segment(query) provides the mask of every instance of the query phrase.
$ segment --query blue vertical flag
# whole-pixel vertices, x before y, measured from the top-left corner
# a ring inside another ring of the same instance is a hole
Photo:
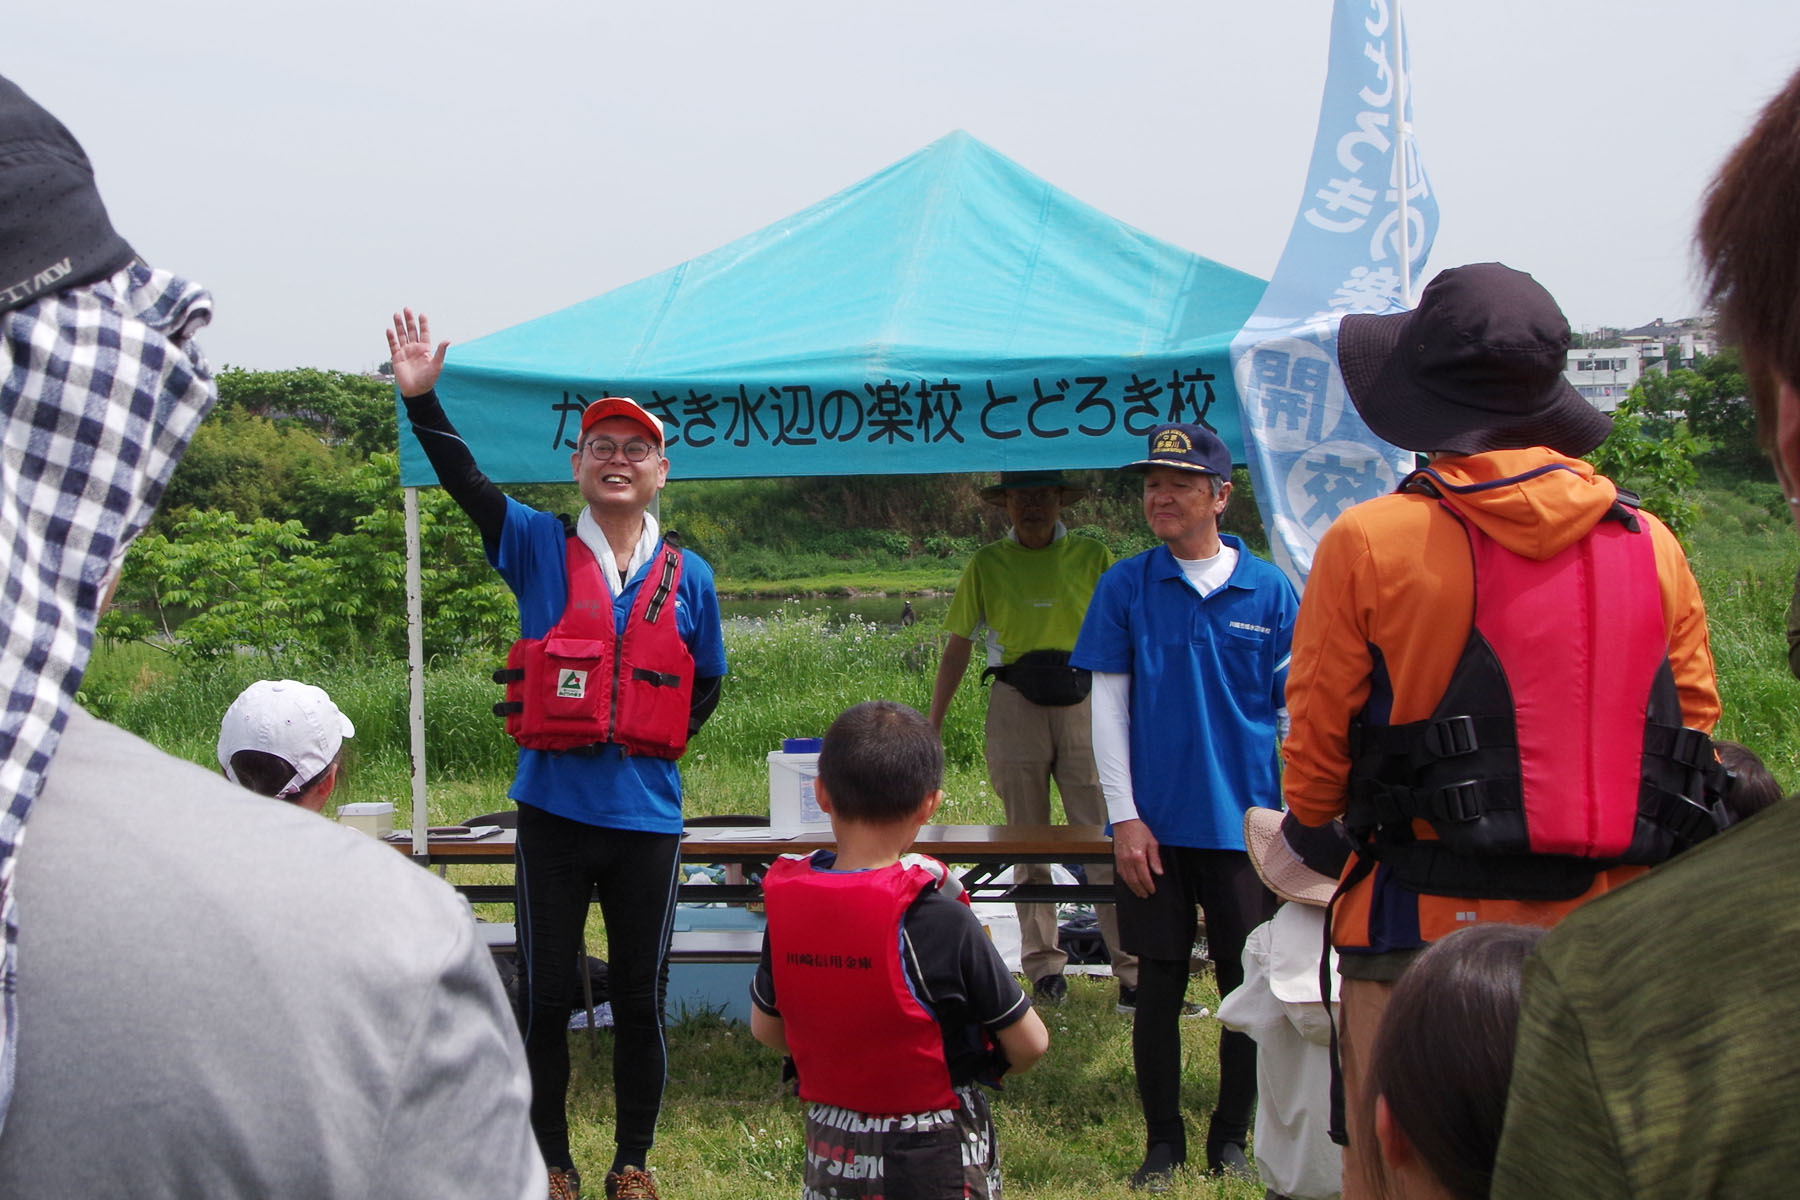
[[[1439,222],[1436,203],[1412,142],[1409,68],[1396,0],[1335,0],[1327,81],[1305,191],[1288,242],[1262,301],[1232,343],[1230,354],[1240,403],[1245,451],[1275,561],[1302,588],[1319,537],[1343,509],[1391,490],[1412,464],[1412,456],[1371,434],[1349,400],[1337,362],[1336,335],[1343,314],[1402,311],[1409,307]]]

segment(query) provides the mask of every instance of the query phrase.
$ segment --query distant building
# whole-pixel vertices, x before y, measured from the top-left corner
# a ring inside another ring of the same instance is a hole
[[[1688,318],[1672,324],[1660,317],[1650,323],[1621,333],[1620,340],[1627,345],[1638,346],[1645,370],[1663,370],[1691,367],[1697,355],[1710,355],[1716,351],[1716,340],[1709,321],[1705,318]],[[1665,362],[1665,346],[1677,345],[1679,361]]]
[[[1600,328],[1583,336],[1586,347],[1570,350],[1564,376],[1578,392],[1602,411],[1612,412],[1644,374],[1692,367],[1697,356],[1711,355],[1717,351],[1717,340],[1709,317],[1694,317],[1671,323],[1660,318],[1633,329]],[[1675,346],[1675,361],[1669,361],[1665,348]]]
[[[1564,376],[1580,394],[1602,412],[1612,412],[1642,375],[1643,368],[1639,345],[1626,345],[1603,348],[1569,350]]]

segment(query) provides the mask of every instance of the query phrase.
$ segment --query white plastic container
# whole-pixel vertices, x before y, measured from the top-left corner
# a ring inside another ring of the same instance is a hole
[[[375,837],[383,837],[392,832],[394,827],[394,805],[390,802],[365,802],[341,805],[338,811],[338,822]]]
[[[815,787],[818,774],[819,753],[793,753],[776,751],[768,753],[771,828],[795,830],[829,827],[829,816],[818,807]]]

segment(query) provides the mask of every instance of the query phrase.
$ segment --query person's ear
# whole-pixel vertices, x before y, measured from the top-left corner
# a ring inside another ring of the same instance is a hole
[[[936,813],[944,798],[945,792],[940,788],[926,795],[921,802],[918,812],[921,824],[928,823]]]
[[[329,796],[333,792],[342,762],[334,762],[327,769],[323,776],[309,793],[299,801],[300,807],[315,813],[321,813]]]
[[[830,816],[833,812],[833,804],[827,788],[822,779],[815,777],[813,781],[814,797],[819,809],[824,813]]]
[[[1376,1096],[1375,1129],[1383,1161],[1389,1168],[1397,1170],[1404,1167],[1415,1158],[1416,1152],[1392,1114],[1385,1097]]]

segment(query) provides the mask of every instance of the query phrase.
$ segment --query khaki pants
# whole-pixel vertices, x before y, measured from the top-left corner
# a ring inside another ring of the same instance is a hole
[[[1002,800],[1008,824],[1050,824],[1050,781],[1054,776],[1069,823],[1104,825],[1106,814],[1092,749],[1089,701],[1066,707],[1039,706],[1028,701],[1012,686],[995,680],[991,689],[986,719],[986,763],[991,784]],[[1019,904],[1023,972],[1032,981],[1061,972],[1068,959],[1058,946],[1055,905]],[[1129,988],[1137,985],[1137,959],[1119,950],[1116,906],[1101,902],[1095,909],[1116,977]],[[1052,875],[1047,864],[1015,867],[1017,882],[1048,883]],[[1090,883],[1105,886],[1113,881],[1112,865],[1089,864],[1085,869]]]
[[[1371,1200],[1383,1194],[1370,1184],[1370,1170],[1380,1166],[1380,1151],[1376,1138],[1373,1105],[1365,1102],[1369,1065],[1382,1017],[1393,990],[1393,983],[1345,978],[1341,980],[1339,1015],[1340,1058],[1344,1089],[1346,1131],[1350,1139],[1342,1157],[1342,1200]]]

